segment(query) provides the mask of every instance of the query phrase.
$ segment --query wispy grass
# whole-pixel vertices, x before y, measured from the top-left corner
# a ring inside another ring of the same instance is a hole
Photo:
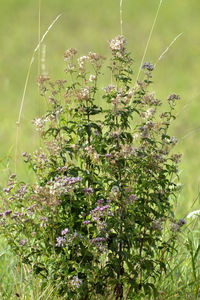
[[[35,59],[35,57],[38,51],[46,36],[61,16],[61,14],[57,16],[49,26],[48,28],[42,37],[34,50],[29,64],[27,73],[24,86],[23,93],[20,106],[18,117],[18,119],[16,123],[16,134],[15,153],[15,173],[17,169],[17,163],[18,149],[19,131],[20,126],[21,122],[21,117],[24,104],[27,87],[30,75],[32,65]]]
[[[176,41],[177,39],[183,35],[183,33],[179,33],[173,40],[169,45],[162,53],[159,57],[155,64],[155,68],[156,66],[160,61],[166,54],[172,46]]]
[[[123,3],[123,0],[120,0],[120,25],[121,35],[123,35],[123,11],[122,7]]]
[[[156,13],[149,35],[145,48],[141,62],[138,72],[136,79],[136,83],[138,81],[140,74],[142,65],[143,65],[146,55],[148,49],[152,36],[154,28],[156,24],[160,9],[162,5],[163,1],[164,0],[160,0]]]
[[[57,294],[57,290],[53,288],[53,287],[49,285],[44,289],[42,283],[42,279],[37,278],[32,275],[32,271],[24,265],[20,264],[19,258],[14,256],[10,249],[1,238],[0,249],[0,299],[5,300],[12,300],[16,299],[27,300],[56,300],[60,299]]]
[[[168,263],[168,270],[166,274],[160,278],[160,280],[158,283],[159,289],[162,296],[162,300],[184,299],[193,300],[199,299],[200,295],[200,271],[199,266],[200,258],[199,256],[200,250],[199,233],[200,235],[199,226],[199,221],[194,227],[194,223],[195,222],[191,223],[179,237],[176,248],[176,251],[172,259]]]
[[[167,273],[162,276],[158,284],[159,295],[157,299],[164,300],[175,300],[173,299],[182,300],[198,300],[200,296],[200,271],[199,267],[200,259],[200,244],[199,239],[200,231],[197,229],[199,224],[196,224],[195,229],[190,230],[187,228],[184,233],[179,238],[179,243],[176,249],[177,251],[172,260],[169,260]],[[2,246],[2,242],[1,240],[0,261],[0,299],[5,300],[23,299],[24,300],[61,300],[54,289],[50,285],[44,289],[42,287],[42,282],[32,275],[29,269],[20,266],[17,261],[17,258],[12,254],[7,246]],[[153,299],[147,297],[143,300]],[[111,297],[110,300],[114,298]]]

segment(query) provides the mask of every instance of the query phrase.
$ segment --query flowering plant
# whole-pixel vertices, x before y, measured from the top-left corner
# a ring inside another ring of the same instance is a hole
[[[2,193],[3,205],[1,215],[1,229],[10,244],[25,264],[32,266],[34,273],[43,277],[46,283],[50,282],[57,287],[62,299],[98,299],[112,296],[116,299],[132,299],[138,296],[157,294],[155,283],[156,279],[166,268],[165,254],[173,251],[173,244],[176,233],[186,221],[174,219],[172,210],[177,188],[174,178],[179,176],[177,166],[181,156],[169,153],[178,140],[168,134],[170,123],[175,117],[173,113],[175,104],[179,99],[178,95],[173,94],[168,97],[169,110],[164,112],[160,110],[161,102],[149,89],[152,79],[153,63],[143,63],[144,79],[133,85],[132,59],[126,48],[126,41],[123,36],[119,36],[109,42],[112,56],[109,66],[111,77],[111,83],[103,89],[99,89],[99,80],[104,57],[92,52],[77,59],[77,50],[71,48],[65,52],[64,57],[66,64],[66,80],[51,81],[47,76],[39,76],[38,83],[43,97],[48,100],[48,109],[45,115],[33,121],[44,142],[44,147],[31,154],[23,153],[24,160],[36,174],[36,184],[30,185],[18,181],[15,175],[10,176],[8,186]]]

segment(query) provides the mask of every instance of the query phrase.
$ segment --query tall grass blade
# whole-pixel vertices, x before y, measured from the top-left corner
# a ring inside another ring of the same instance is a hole
[[[155,64],[155,67],[159,62],[165,55],[169,50],[171,47],[176,41],[179,37],[183,35],[183,33],[179,33],[173,40],[169,45],[162,53]]]
[[[33,52],[33,54],[30,60],[26,77],[25,82],[24,88],[19,111],[18,119],[16,123],[16,137],[15,156],[15,171],[16,173],[17,165],[17,160],[18,148],[19,130],[20,125],[21,121],[21,117],[24,104],[25,97],[28,83],[30,75],[31,68],[35,58],[35,56],[46,36],[51,29],[61,16],[61,14],[59,14],[53,21],[49,26],[48,28],[40,40]]]
[[[156,12],[155,18],[154,19],[153,24],[151,28],[149,36],[147,42],[144,52],[141,62],[138,72],[136,79],[136,83],[138,81],[140,74],[142,65],[143,65],[145,57],[146,57],[146,55],[150,42],[154,28],[158,17],[161,6],[163,2],[163,0],[160,0],[157,11]]]
[[[120,23],[121,35],[123,35],[123,11],[122,7],[123,3],[123,0],[120,0]]]

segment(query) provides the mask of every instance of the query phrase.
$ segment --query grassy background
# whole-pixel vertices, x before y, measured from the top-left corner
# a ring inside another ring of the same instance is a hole
[[[172,132],[180,140],[176,150],[183,153],[183,161],[181,165],[181,181],[185,187],[179,197],[177,210],[182,217],[190,211],[194,198],[198,198],[192,209],[199,208],[199,200],[198,196],[200,177],[200,166],[199,149],[200,145],[199,132],[199,113],[200,89],[199,85],[200,71],[200,41],[199,36],[200,20],[199,16],[200,4],[199,0],[169,0],[163,2],[145,60],[155,63],[160,55],[177,35],[183,31],[183,34],[170,49],[160,62],[154,73],[154,88],[158,97],[165,101],[168,95],[174,92],[180,94],[182,98],[177,111],[177,119],[173,125]],[[16,125],[25,80],[30,59],[34,49],[38,42],[39,0],[0,0],[0,99],[1,103],[0,118],[1,125],[0,132],[1,145],[0,150],[1,173],[0,184],[4,184],[8,176],[14,169],[14,161]],[[120,33],[119,12],[119,1],[109,0],[94,1],[90,0],[41,0],[41,23],[40,27],[41,35],[45,32],[49,25],[58,14],[62,13],[61,17],[48,34],[44,42],[46,46],[46,68],[50,76],[56,79],[64,77],[63,52],[70,47],[77,47],[81,56],[89,51],[95,51],[104,55],[109,55],[109,51],[107,41]],[[157,8],[160,0],[142,0],[138,1],[124,0],[123,7],[123,29],[128,42],[128,48],[133,54],[135,62],[135,78],[137,73]],[[39,72],[40,58],[38,54],[32,68],[23,110],[19,141],[19,153],[26,151],[32,151],[39,143],[37,136],[33,130],[31,120],[40,114],[43,109],[43,105],[37,89],[36,78]],[[31,179],[32,175],[23,166],[22,160],[19,155],[17,166],[17,173],[22,177]]]

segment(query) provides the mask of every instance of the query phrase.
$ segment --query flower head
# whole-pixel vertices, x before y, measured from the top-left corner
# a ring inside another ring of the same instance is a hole
[[[90,224],[90,220],[87,220],[82,223],[86,225]]]
[[[68,227],[67,229],[66,227],[65,229],[61,231],[61,235],[66,235],[69,231]]]
[[[155,67],[155,65],[150,63],[151,62],[146,62],[142,65],[142,69],[146,69],[148,71],[153,71]]]
[[[20,241],[19,244],[20,246],[24,246],[26,244],[27,240],[25,239],[24,239]]]
[[[57,241],[56,246],[59,247],[63,247],[65,245],[66,241],[65,237],[57,237],[56,240]]]
[[[7,216],[11,214],[12,212],[12,210],[8,210],[4,212],[5,216]]]
[[[69,59],[77,54],[77,50],[75,48],[71,48],[67,50],[66,51],[64,54],[64,56],[65,60],[69,60]]]
[[[74,287],[79,288],[81,285],[83,281],[77,277],[75,276],[74,275],[71,281],[71,283]]]
[[[90,83],[91,82],[94,82],[96,80],[96,76],[91,74],[89,78]]]
[[[121,35],[118,36],[110,41],[109,40],[109,45],[112,51],[118,52],[118,51],[122,53],[125,51],[126,39]]]
[[[181,227],[182,226],[186,224],[186,221],[184,219],[180,219],[178,223]]]
[[[92,194],[94,192],[93,188],[89,188],[91,187],[83,189],[83,192],[87,194]]]

